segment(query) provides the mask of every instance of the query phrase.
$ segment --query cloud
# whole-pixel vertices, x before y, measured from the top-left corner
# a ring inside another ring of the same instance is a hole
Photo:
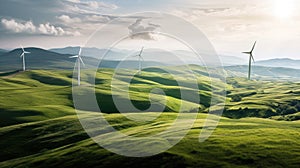
[[[77,17],[75,17],[71,18],[70,16],[66,15],[60,15],[62,16],[58,16],[57,18],[65,23],[76,23],[81,22],[81,19]]]
[[[110,17],[102,15],[87,15],[85,18],[86,21],[93,22],[101,23],[105,23],[111,20]]]
[[[224,18],[233,18],[250,17],[257,16],[261,17],[262,16],[269,15],[268,11],[271,10],[264,7],[259,7],[254,5],[252,6],[237,7],[219,8],[191,8],[190,10],[195,14],[204,16],[208,16]]]
[[[67,31],[60,27],[49,24],[51,23],[40,24],[37,26],[32,23],[32,21],[17,21],[14,19],[10,19],[10,20],[3,18],[2,20],[1,18],[1,23],[5,29],[11,32],[15,33],[34,34],[48,35],[59,36],[76,36],[80,35],[80,32],[77,31],[73,32]]]
[[[66,0],[64,4],[64,8],[65,8],[69,11],[73,11],[73,13],[90,14],[100,14],[104,11],[107,10],[111,11],[119,8],[117,5],[110,3],[101,2],[97,1],[91,1],[73,0]]]
[[[150,23],[148,23],[145,27],[142,22],[144,20],[142,19],[137,19],[135,23],[131,24],[128,28],[129,30],[129,34],[132,39],[137,39],[152,40],[156,40],[154,33],[154,31],[158,29],[160,26],[156,24]]]
[[[62,36],[66,36],[64,35],[71,36],[78,36],[81,34],[77,31],[74,32],[66,31],[62,28],[60,27],[56,27],[50,24],[51,23],[47,23],[45,24],[40,24],[38,29],[39,31],[39,33],[47,35]]]
[[[235,40],[245,38],[244,36],[259,35],[260,33],[269,29],[274,19],[269,15],[270,7],[264,4],[248,5],[233,5],[230,7],[225,6],[221,7],[220,6],[212,7],[200,7],[182,8],[179,10],[174,10],[173,14],[186,19],[194,24],[212,38],[218,39],[231,38]]]
[[[21,23],[14,20],[15,19],[8,20],[4,18],[0,20],[2,21],[1,22],[5,29],[9,30],[16,33],[22,33],[20,32],[30,33],[34,33],[36,31],[36,27],[33,25],[32,21],[29,21]]]
[[[117,9],[118,7],[117,5],[108,3],[101,2],[95,1],[90,1],[86,2],[81,2],[81,4],[86,4],[90,7],[94,9],[102,8],[113,9]]]
[[[5,33],[12,35],[12,33],[33,35],[34,34],[46,35],[61,36],[66,36],[89,35],[95,30],[95,27],[100,26],[108,22],[114,18],[119,17],[113,14],[115,9],[120,8],[114,4],[118,2],[99,0],[64,0],[42,1],[38,3],[34,0],[27,0],[25,1],[7,1],[0,5],[0,29],[4,30],[2,36],[5,36]],[[8,10],[12,7],[16,10]]]
[[[74,0],[66,0],[66,2],[71,3],[69,4],[83,7],[87,7],[95,9],[101,8],[116,9],[118,8],[118,6],[114,4],[110,3],[101,2],[97,1],[90,1]]]

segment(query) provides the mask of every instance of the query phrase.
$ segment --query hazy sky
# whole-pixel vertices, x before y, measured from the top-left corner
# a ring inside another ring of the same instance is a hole
[[[255,51],[255,56],[257,60],[272,58],[281,58],[286,57],[300,60],[300,2],[296,0],[245,0],[241,1],[231,0],[201,0],[197,1],[193,0],[166,0],[162,1],[156,0],[68,0],[2,0],[0,8],[0,48],[14,48],[20,45],[47,48],[52,48],[82,45],[95,30],[117,17],[121,16],[123,18],[118,22],[114,23],[110,31],[103,34],[103,40],[113,35],[115,31],[121,28],[127,28],[129,33],[142,28],[146,30],[152,30],[159,29],[161,26],[150,22],[148,18],[140,17],[123,17],[131,13],[147,11],[157,11],[166,12],[182,18],[192,23],[204,33],[214,46],[218,54],[247,57],[240,52],[250,50],[255,40],[257,40],[257,48]],[[156,39],[149,35],[138,37],[148,42],[155,43]],[[174,25],[174,29],[180,27],[180,25]]]

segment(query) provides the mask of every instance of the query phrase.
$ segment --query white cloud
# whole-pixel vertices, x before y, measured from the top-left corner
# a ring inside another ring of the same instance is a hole
[[[100,14],[104,11],[109,10],[109,11],[114,10],[119,8],[118,6],[112,3],[101,2],[97,1],[91,1],[73,0],[67,0],[65,4],[64,4],[66,9],[68,9],[68,11],[72,11],[76,13],[81,13],[88,14],[86,13],[93,14]]]
[[[88,21],[95,22],[105,23],[111,20],[110,19],[110,18],[105,16],[99,15],[89,15],[91,16],[87,16],[84,18]]]
[[[36,26],[31,22],[33,21],[21,21],[19,22],[14,19],[10,19],[10,20],[4,18],[0,20],[4,28],[9,31],[15,33],[35,34],[49,35],[58,36],[76,36],[80,35],[80,32],[77,31],[73,32],[67,31],[60,27],[52,25],[50,23],[42,24],[38,25],[40,26]]]
[[[156,40],[154,31],[160,27],[161,26],[152,23],[148,23],[148,24],[144,26],[142,22],[144,20],[140,19],[137,19],[135,23],[131,24],[128,28],[129,30],[129,34],[132,39],[137,39],[152,40]]]
[[[47,23],[45,24],[40,24],[38,29],[41,34],[49,35],[60,36],[68,35],[69,36],[77,36],[81,34],[78,31],[74,32],[66,31],[62,28],[60,27],[56,27],[50,24],[51,23]]]
[[[91,6],[89,7],[93,7],[94,9],[101,8],[116,9],[118,8],[118,6],[114,4],[107,3],[94,1],[91,1],[87,3]]]
[[[5,29],[10,30],[13,32],[18,33],[23,32],[30,33],[34,33],[36,31],[36,27],[33,25],[32,21],[22,22],[18,22],[13,19],[9,20],[4,18],[0,20],[2,21],[1,22]]]
[[[62,16],[58,16],[57,18],[65,23],[76,23],[81,22],[81,19],[76,17],[71,18],[70,16],[66,15],[60,15]]]
[[[66,0],[69,2],[76,3],[80,3],[80,0]]]

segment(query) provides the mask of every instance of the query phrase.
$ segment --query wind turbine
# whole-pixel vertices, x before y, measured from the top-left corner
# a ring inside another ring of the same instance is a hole
[[[252,60],[254,63],[253,51],[256,45],[256,40],[250,52],[243,52],[241,53],[248,54],[249,54],[249,65],[248,76],[248,80],[252,79],[251,78],[251,66]]]
[[[133,57],[138,57],[139,65],[139,70],[138,74],[140,74],[142,69],[142,61],[144,61],[143,56],[142,58],[142,54],[144,47],[141,48],[143,49],[141,49],[139,54]]]
[[[81,69],[80,64],[82,63],[84,67],[85,65],[81,57],[82,48],[80,46],[78,55],[71,56],[68,58],[77,58],[77,62],[78,74],[78,86],[80,86],[80,67]]]
[[[26,69],[25,62],[25,54],[29,54],[30,52],[24,50],[23,46],[21,45],[22,50],[22,54],[20,56],[22,59],[23,67],[23,71],[27,70]]]

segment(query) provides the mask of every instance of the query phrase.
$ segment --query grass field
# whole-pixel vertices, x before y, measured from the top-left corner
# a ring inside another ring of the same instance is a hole
[[[151,157],[139,158],[125,157],[110,152],[98,146],[84,131],[78,120],[73,106],[72,95],[72,72],[65,70],[36,70],[3,74],[0,78],[0,167],[149,167],[272,167],[298,167],[300,163],[300,142],[299,138],[300,132],[299,110],[300,90],[299,83],[270,81],[248,81],[242,78],[227,78],[227,84],[220,83],[213,89],[210,85],[211,80],[205,74],[205,70],[200,67],[193,67],[199,82],[200,105],[195,102],[189,101],[182,102],[187,106],[198,106],[199,113],[197,119],[189,133],[175,146],[163,153]],[[98,71],[95,82],[96,94],[101,110],[106,112],[105,117],[112,126],[128,135],[137,136],[153,135],[169,127],[177,116],[180,103],[180,89],[190,89],[180,87],[173,77],[156,68],[149,68],[132,80],[130,87],[130,99],[138,109],[146,109],[149,105],[148,95],[151,88],[160,88],[165,91],[167,98],[167,104],[159,118],[151,122],[137,123],[127,119],[119,113],[112,101],[111,92],[111,77],[114,72],[110,69],[103,69]],[[217,128],[209,139],[203,143],[199,143],[199,135],[206,117],[206,113],[210,104],[211,94],[211,89],[220,90],[226,86],[228,95],[224,115]],[[126,79],[126,73],[133,73],[130,71],[126,72],[116,81],[122,83],[122,79]],[[93,117],[94,112],[88,112],[84,115]],[[88,79],[89,75],[83,73],[83,79]],[[147,117],[154,113],[142,113]],[[181,82],[189,82],[182,77]],[[181,70],[177,67],[171,70]],[[125,97],[120,93],[119,97]],[[183,115],[191,115],[187,113]]]
[[[124,157],[111,153],[100,147],[88,137],[82,129],[75,115],[61,118],[10,126],[1,128],[1,138],[0,143],[2,151],[0,167],[80,167],[84,166],[93,167],[113,167],[117,166],[132,167],[151,167],[155,166],[160,167],[197,167],[201,166],[210,167],[220,166],[225,167],[269,167],[273,165],[277,167],[297,167],[300,163],[300,145],[299,136],[300,122],[277,121],[266,119],[248,118],[239,120],[223,118],[214,133],[208,140],[203,143],[199,143],[198,139],[205,114],[200,114],[193,128],[183,140],[171,149],[161,154],[155,156],[142,158],[136,158]],[[113,123],[123,117],[118,114],[109,114],[105,117],[114,125],[125,132],[130,132],[130,135],[154,133],[165,127],[164,122],[171,123],[173,117],[176,117],[176,113],[165,113],[161,120],[156,123],[152,123],[152,128],[146,130],[127,122]]]

